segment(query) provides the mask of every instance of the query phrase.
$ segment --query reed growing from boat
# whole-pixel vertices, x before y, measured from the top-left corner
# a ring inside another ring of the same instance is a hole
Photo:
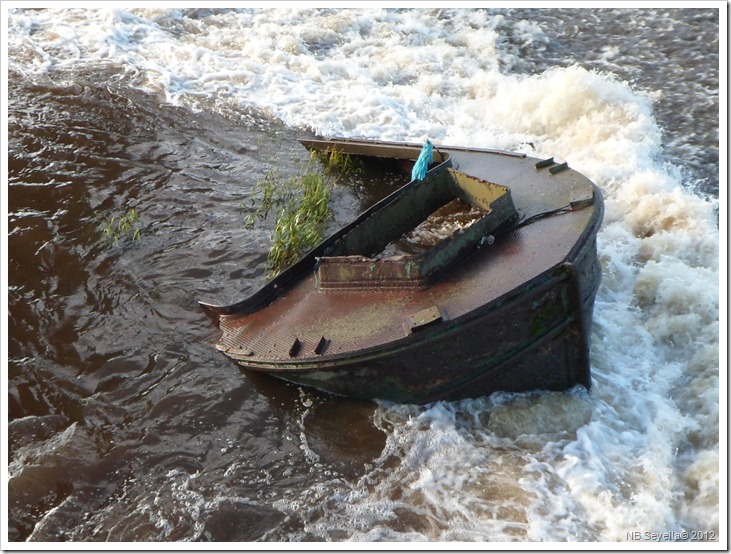
[[[268,264],[271,278],[275,276],[320,242],[324,225],[331,214],[329,203],[330,194],[333,185],[332,180],[325,175],[308,170],[302,174],[283,179],[272,173],[267,174],[264,179],[257,184],[256,194],[260,197],[258,206],[246,216],[246,226],[252,229],[257,220],[266,220],[271,213],[276,213],[275,227],[272,233],[272,240],[268,256]]]
[[[310,155],[317,158],[328,172],[339,177],[363,173],[364,169],[363,162],[347,153],[336,150],[324,152],[314,152]]]
[[[253,228],[257,221],[265,220],[273,213],[277,213],[268,258],[269,278],[274,277],[293,263],[322,240],[325,224],[331,216],[331,209],[329,203],[331,192],[337,180],[342,177],[363,172],[363,164],[346,153],[334,151],[326,153],[311,153],[306,169],[301,173],[290,176],[283,176],[276,170],[271,171],[255,186],[252,204],[245,221],[247,228]]]
[[[271,272],[275,275],[296,261],[302,255],[318,244],[322,239],[322,231],[324,224],[331,215],[329,200],[332,184],[324,175],[315,173],[306,173],[292,182],[292,192],[298,191],[302,194],[289,194],[278,212],[273,238],[268,257]]]

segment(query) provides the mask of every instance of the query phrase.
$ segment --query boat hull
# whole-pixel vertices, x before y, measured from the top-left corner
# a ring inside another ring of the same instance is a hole
[[[262,372],[290,382],[349,397],[417,404],[482,396],[499,391],[564,390],[577,385],[591,387],[589,352],[590,332],[594,301],[601,277],[595,240],[603,215],[601,193],[582,175],[559,166],[556,176],[536,173],[546,166],[520,155],[456,149],[449,152],[464,170],[483,179],[495,173],[495,183],[508,185],[516,198],[522,221],[505,230],[490,247],[481,247],[433,283],[407,290],[320,290],[317,281],[317,260],[338,244],[339,237],[330,237],[266,289],[242,302],[227,306],[203,306],[224,332],[217,347],[247,370]],[[362,146],[359,142],[335,143],[336,147],[346,145],[357,153]],[[366,144],[368,155],[379,152],[379,145]]]
[[[590,311],[593,297],[581,302],[574,268],[567,263],[507,298],[488,306],[467,318],[420,331],[420,335],[387,347],[315,363],[301,362],[270,363],[241,359],[237,362],[247,370],[261,371],[285,380],[336,394],[363,399],[381,399],[402,403],[422,403],[482,396],[498,391],[520,392],[539,388],[547,390],[563,390],[578,384],[590,388],[590,379],[585,313]]]

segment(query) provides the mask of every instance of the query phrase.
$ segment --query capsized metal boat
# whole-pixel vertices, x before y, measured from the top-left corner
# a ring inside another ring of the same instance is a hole
[[[589,339],[594,301],[601,275],[595,240],[603,215],[603,200],[597,186],[566,164],[509,152],[447,146],[436,148],[424,180],[408,180],[422,145],[342,139],[302,141],[309,150],[347,154],[375,166],[399,160],[407,182],[324,241],[250,297],[231,305],[200,304],[222,331],[217,348],[245,368],[333,393],[364,399],[382,399],[406,403],[423,403],[483,396],[497,391],[562,390],[578,384],[590,388]],[[465,205],[473,213],[470,221],[425,249],[393,253],[388,245],[415,231],[433,214],[453,203]]]

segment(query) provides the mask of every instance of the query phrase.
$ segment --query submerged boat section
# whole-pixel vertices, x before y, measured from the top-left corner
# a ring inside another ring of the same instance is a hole
[[[592,310],[601,274],[596,253],[596,236],[603,214],[601,194],[589,180],[563,163],[504,152],[452,147],[438,147],[424,181],[410,181],[354,219],[249,298],[228,306],[200,303],[223,332],[217,348],[246,368],[341,395],[415,403],[479,396],[500,390],[563,389],[579,384],[590,387],[589,340]],[[420,145],[346,140],[313,140],[302,142],[309,149],[357,156],[370,166],[400,162],[407,176],[420,151]],[[397,245],[438,213],[450,217],[459,211],[459,223],[447,229],[447,233],[408,251],[399,251]]]

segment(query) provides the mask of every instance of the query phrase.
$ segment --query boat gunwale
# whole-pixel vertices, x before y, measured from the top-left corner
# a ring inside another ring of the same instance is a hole
[[[413,142],[403,142],[361,139],[341,138],[336,139],[304,139],[300,141],[303,145],[331,145],[346,144],[354,146],[373,147],[403,147],[407,148],[420,149],[423,145]],[[527,154],[520,152],[514,152],[497,149],[490,149],[467,146],[438,145],[433,144],[434,149],[440,154],[451,151],[485,153],[523,159],[527,157]]]

